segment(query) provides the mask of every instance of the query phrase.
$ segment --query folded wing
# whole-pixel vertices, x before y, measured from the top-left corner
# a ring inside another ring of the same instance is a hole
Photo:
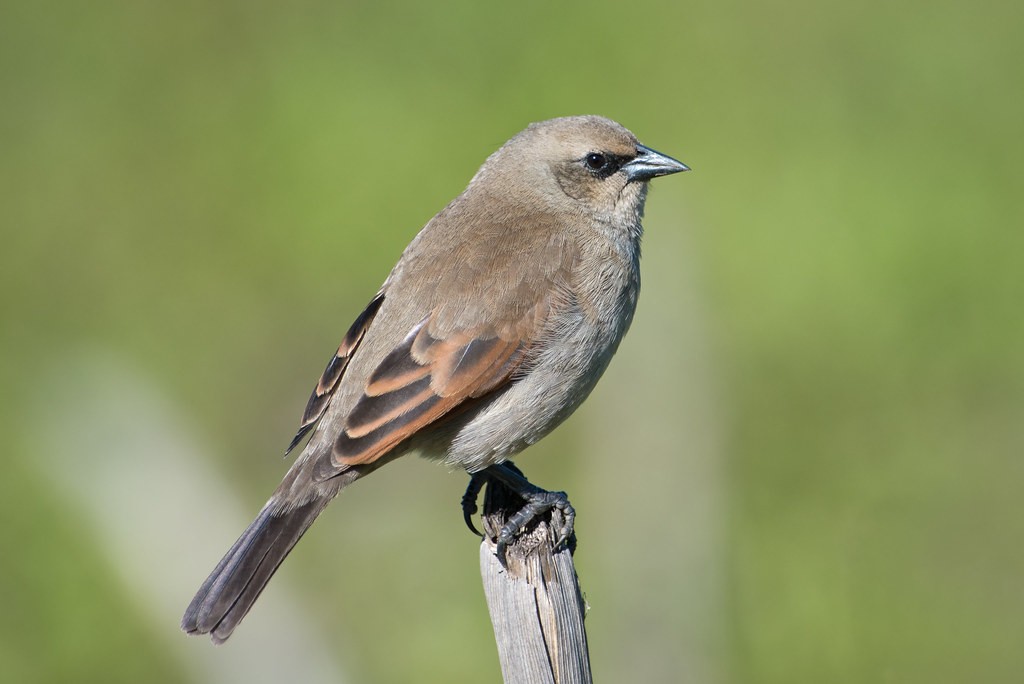
[[[314,479],[325,480],[353,465],[372,462],[424,427],[438,420],[465,402],[494,392],[512,380],[514,374],[522,364],[530,345],[528,330],[534,330],[539,311],[535,308],[526,319],[498,330],[492,326],[481,326],[452,333],[440,339],[430,333],[430,316],[421,321],[391,353],[387,355],[371,375],[360,398],[347,417],[345,426],[336,439],[332,455],[318,462]]]

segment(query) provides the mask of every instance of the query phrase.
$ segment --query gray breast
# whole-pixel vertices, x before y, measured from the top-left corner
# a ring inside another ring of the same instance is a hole
[[[626,254],[607,247],[589,256],[601,260],[579,270],[590,280],[576,282],[572,289],[577,293],[570,305],[549,320],[525,372],[506,391],[475,413],[460,420],[442,449],[428,456],[441,457],[447,464],[475,471],[508,459],[545,436],[572,414],[588,396],[607,367],[632,320],[639,291],[639,274],[635,249]]]

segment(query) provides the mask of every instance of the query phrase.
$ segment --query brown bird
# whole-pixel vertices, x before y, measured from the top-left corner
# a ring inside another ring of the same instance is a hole
[[[500,543],[508,543],[531,517],[556,505],[567,513],[563,539],[571,532],[571,510],[563,493],[547,492],[531,485],[505,461],[554,430],[586,399],[605,369],[632,321],[640,285],[639,264],[642,214],[650,178],[688,170],[686,165],[640,144],[631,132],[607,118],[581,115],[532,124],[489,157],[463,192],[419,231],[364,312],[357,317],[312,393],[290,451],[312,430],[309,441],[265,506],[208,577],[185,612],[181,627],[188,633],[210,634],[216,644],[228,639],[295,543],[341,489],[397,457],[413,451],[475,474],[468,497],[478,491],[481,477],[495,477],[524,496],[526,506],[501,533]]]

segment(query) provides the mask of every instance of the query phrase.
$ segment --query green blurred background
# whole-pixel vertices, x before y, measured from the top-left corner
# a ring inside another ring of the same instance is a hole
[[[591,607],[588,623],[595,674],[608,682],[1024,682],[1024,462],[1024,315],[1022,4],[1006,2],[795,2],[520,3],[6,2],[0,4],[0,311],[0,425],[6,444],[0,491],[0,673],[10,682],[497,681],[500,675],[478,575],[476,541],[463,529],[457,504],[466,478],[409,458],[346,492],[301,544],[232,641],[220,649],[178,633],[177,622],[193,591],[262,503],[288,465],[278,457],[329,354],[417,229],[461,189],[488,153],[532,120],[595,112],[620,120],[648,144],[691,164],[695,172],[657,181],[647,207],[644,290],[634,327],[592,400],[558,432],[518,461],[538,484],[569,491],[579,512],[577,565]]]

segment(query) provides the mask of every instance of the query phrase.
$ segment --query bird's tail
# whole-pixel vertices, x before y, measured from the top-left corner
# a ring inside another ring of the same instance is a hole
[[[181,625],[183,630],[191,634],[210,634],[215,644],[224,642],[248,612],[281,563],[327,504],[332,497],[323,497],[301,505],[283,510],[270,501],[234,544],[202,585],[186,610]]]

